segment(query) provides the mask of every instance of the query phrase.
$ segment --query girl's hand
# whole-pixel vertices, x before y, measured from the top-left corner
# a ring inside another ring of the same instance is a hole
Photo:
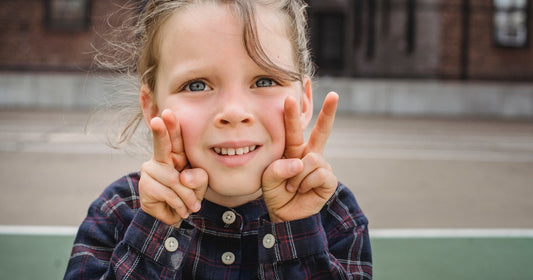
[[[208,179],[207,173],[202,169],[198,168],[192,169],[185,169],[188,162],[184,150],[179,123],[172,111],[164,110],[160,117],[156,117],[151,120],[150,125],[153,137],[153,157],[142,165],[139,186],[140,201],[143,211],[167,224],[179,226],[182,220],[188,217],[190,213],[200,211],[201,203],[207,189]]]
[[[337,186],[337,179],[328,163],[323,156],[323,151],[334,122],[338,99],[338,95],[332,92],[327,95],[321,111],[318,116],[317,121],[312,131],[308,142],[304,142],[303,128],[300,122],[297,101],[289,96],[285,101],[285,129],[286,145],[283,159],[274,161],[263,173],[262,183],[263,195],[272,222],[278,222],[301,219],[311,216],[319,212],[327,201],[335,191]]]

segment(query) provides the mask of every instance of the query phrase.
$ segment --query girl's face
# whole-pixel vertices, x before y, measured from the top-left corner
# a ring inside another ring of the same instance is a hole
[[[225,206],[234,207],[259,197],[262,175],[267,166],[282,157],[285,145],[284,102],[287,96],[293,96],[300,101],[301,123],[304,128],[312,115],[311,86],[308,79],[303,82],[283,80],[260,68],[249,56],[243,44],[242,33],[243,25],[230,6],[217,4],[199,4],[177,12],[163,25],[160,35],[160,62],[157,78],[155,100],[144,98],[158,106],[143,106],[146,116],[155,116],[165,109],[171,109],[179,120],[185,150],[191,167],[204,169],[209,177],[209,187],[206,199]],[[296,70],[291,44],[286,35],[284,22],[276,12],[259,6],[256,13],[258,34],[263,48],[272,61],[286,69]],[[150,108],[157,108],[157,112],[146,112]],[[143,94],[147,94],[145,85]]]

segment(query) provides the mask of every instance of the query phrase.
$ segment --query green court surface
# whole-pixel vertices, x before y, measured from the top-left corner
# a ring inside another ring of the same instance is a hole
[[[374,279],[433,279],[516,279],[533,280],[533,237],[470,237],[372,237],[372,242],[374,262]],[[0,279],[62,279],[68,260],[74,236],[70,235],[8,234],[0,234]]]
[[[372,240],[373,252],[374,279],[462,279],[495,279],[520,279],[529,280],[533,279],[533,238],[471,238],[396,238],[376,239]]]
[[[64,274],[74,239],[74,236],[32,235],[23,235],[1,234],[0,239],[0,279],[4,280],[13,279],[25,280],[26,279],[55,279],[53,280],[62,279]]]

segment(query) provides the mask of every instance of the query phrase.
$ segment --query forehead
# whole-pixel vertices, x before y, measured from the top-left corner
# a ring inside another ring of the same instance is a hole
[[[257,6],[256,19],[259,39],[258,43],[264,48],[270,58],[276,63],[276,57],[275,53],[268,53],[274,51],[275,48],[280,46],[273,46],[276,42],[270,38],[265,38],[265,35],[273,35],[283,39],[287,44],[287,48],[291,56],[291,60],[295,65],[295,52],[289,30],[289,22],[287,15],[278,10],[262,6]]]
[[[244,22],[242,13],[235,4],[225,4],[212,2],[191,4],[175,11],[163,25],[160,35],[159,42],[161,54],[165,54],[165,48],[189,40],[198,36],[191,36],[208,30],[212,36],[206,36],[204,37],[220,38],[219,34],[231,38],[238,38],[244,47],[243,36],[244,24],[249,25],[254,23]],[[252,44],[256,44],[261,46],[267,56],[275,63],[284,68],[294,70],[295,67],[294,52],[289,35],[286,15],[274,8],[256,4],[254,13],[257,38],[253,38]],[[220,47],[226,42],[221,40],[220,42],[212,42],[213,49]],[[211,38],[203,38],[204,44]]]

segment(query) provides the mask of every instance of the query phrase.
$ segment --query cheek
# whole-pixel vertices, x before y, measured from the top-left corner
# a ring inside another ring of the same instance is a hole
[[[196,140],[200,137],[203,126],[199,118],[193,118],[189,117],[187,118],[180,118],[180,121],[181,135],[185,143],[192,142]]]
[[[178,120],[180,126],[181,134],[182,139],[185,151],[188,157],[193,157],[195,148],[200,141],[202,134],[202,132],[205,128],[205,121],[202,114],[199,114],[197,110],[192,106],[185,106],[179,106],[179,108],[170,108],[175,114]]]
[[[283,107],[284,102],[277,101],[267,105],[268,110],[262,110],[261,116],[263,125],[267,131],[271,138],[273,147],[272,156],[275,159],[279,159],[283,154],[285,147],[285,136],[284,113]]]
[[[182,138],[184,150],[190,165],[194,168],[201,167],[200,165],[203,152],[202,139],[202,127],[199,123],[195,123],[195,119],[191,119],[190,122],[187,122],[181,125]]]
[[[285,134],[283,133],[279,133],[281,134],[277,135],[277,139],[273,139],[273,146],[272,157],[272,161],[275,160],[282,158],[285,150]]]

